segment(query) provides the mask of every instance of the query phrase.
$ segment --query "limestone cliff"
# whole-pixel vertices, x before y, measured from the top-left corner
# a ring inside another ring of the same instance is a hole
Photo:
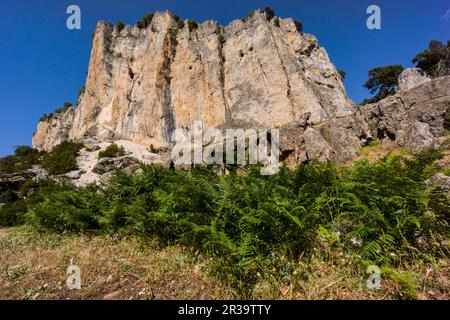
[[[99,140],[128,140],[156,150],[163,150],[171,147],[171,134],[176,127],[191,129],[194,121],[202,120],[205,128],[215,127],[220,128],[282,128],[285,156],[296,163],[313,158],[340,160],[352,156],[360,144],[359,138],[369,131],[355,114],[356,108],[347,97],[340,76],[324,49],[319,46],[316,38],[311,35],[298,32],[293,19],[267,19],[263,11],[255,11],[246,19],[233,21],[226,28],[213,21],[207,21],[192,29],[187,22],[183,28],[169,12],[157,12],[146,29],[128,26],[121,30],[106,22],[99,22],[95,31],[84,95],[76,108],[65,114],[40,122],[33,138],[33,146],[39,149],[50,149],[65,139],[80,140],[91,138]],[[309,141],[318,139],[323,142],[317,146],[308,145]],[[345,121],[344,127],[338,124]]]

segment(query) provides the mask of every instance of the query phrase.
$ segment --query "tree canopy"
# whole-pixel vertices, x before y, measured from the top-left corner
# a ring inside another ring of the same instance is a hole
[[[365,103],[375,102],[380,100],[384,98],[389,95],[393,94],[397,85],[399,76],[404,69],[402,65],[389,65],[391,66],[380,67],[374,68],[368,72],[369,78],[363,86],[369,90],[371,94],[377,94],[371,99],[365,100]]]

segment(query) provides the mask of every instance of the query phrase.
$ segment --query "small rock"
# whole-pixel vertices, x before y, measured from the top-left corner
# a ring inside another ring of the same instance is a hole
[[[450,189],[450,177],[442,173],[438,173],[429,179],[425,181],[426,184],[430,186],[435,186],[440,185],[439,189],[437,191],[441,193],[448,192]]]
[[[48,172],[44,169],[37,165],[35,165],[31,167],[33,168],[27,170],[27,172],[35,181],[40,180],[47,179],[48,177]]]
[[[90,147],[90,151],[94,152],[100,150],[101,148],[101,147],[97,145],[94,145]]]
[[[71,179],[76,180],[81,179],[79,178],[83,175],[81,174],[87,173],[83,170],[76,170],[65,174],[65,176]]]
[[[119,299],[122,292],[123,291],[117,290],[119,291],[115,291],[111,293],[107,294],[104,297],[103,295],[103,300],[117,300]]]
[[[109,172],[113,171],[115,168],[120,169],[124,169],[133,165],[139,165],[139,160],[133,157],[125,156],[124,157],[110,158],[101,158],[92,170],[94,173],[102,175]]]

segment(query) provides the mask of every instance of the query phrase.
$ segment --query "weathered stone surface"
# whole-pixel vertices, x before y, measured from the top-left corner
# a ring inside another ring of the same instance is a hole
[[[76,170],[69,172],[65,174],[65,176],[71,179],[76,180],[80,179],[83,174],[86,173],[84,170]]]
[[[224,28],[213,21],[206,21],[193,30],[189,30],[187,22],[181,30],[172,15],[167,12],[156,13],[150,25],[145,29],[127,26],[119,33],[110,23],[99,22],[95,31],[85,92],[78,106],[64,117],[59,116],[40,123],[33,139],[33,146],[39,149],[49,149],[65,139],[81,140],[93,143],[106,141],[127,140],[155,150],[169,150],[172,146],[171,136],[175,128],[193,129],[193,121],[202,120],[204,128],[281,128],[287,135],[283,136],[287,149],[282,151],[288,162],[297,163],[317,157],[326,160],[343,159],[354,154],[359,145],[360,127],[364,127],[364,119],[352,116],[357,110],[347,96],[340,76],[325,51],[314,36],[297,32],[293,19],[279,19],[279,26],[272,21],[268,21],[262,12],[256,11],[243,21],[237,19]],[[313,144],[323,143],[324,152],[317,152],[318,145],[305,146],[313,137],[317,137]],[[326,123],[324,130],[315,129],[307,131],[306,138],[301,134],[308,128]],[[329,142],[322,134],[330,135],[333,139]],[[338,132],[326,132],[337,128]]]
[[[429,179],[425,181],[426,184],[430,186],[439,186],[439,192],[446,192],[450,191],[450,177],[442,173],[438,173]]]
[[[421,69],[417,68],[406,68],[400,75],[398,80],[398,84],[397,91],[405,91],[413,88],[423,83],[431,80]]]
[[[139,160],[135,158],[127,156],[122,156],[124,157],[110,158],[104,158],[100,159],[93,169],[92,172],[101,175],[105,174],[117,168],[118,169],[123,169],[127,168],[131,166],[139,165]],[[130,172],[134,172],[131,169]]]
[[[47,170],[44,169],[37,165],[33,165],[32,168],[27,170],[27,173],[31,176],[33,180],[41,180],[46,179],[48,178],[48,174]]]
[[[69,140],[70,138],[69,132],[72,127],[75,114],[75,107],[71,107],[64,111],[65,112],[56,113],[50,118],[39,122],[37,129],[33,136],[32,143],[34,148],[42,150],[48,150],[66,140]]]
[[[444,131],[444,119],[449,108],[450,100],[450,76],[438,78],[425,82],[411,90],[399,92],[376,103],[366,105],[361,108],[361,112],[367,122],[373,136],[382,139],[388,136],[391,140],[395,140],[398,145],[411,147],[412,149],[417,150],[426,147],[434,147],[442,141],[441,137]]]

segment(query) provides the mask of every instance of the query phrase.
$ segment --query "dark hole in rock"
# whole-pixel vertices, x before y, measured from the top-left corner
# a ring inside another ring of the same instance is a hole
[[[128,72],[131,79],[134,79],[134,74],[131,68],[129,68]]]

